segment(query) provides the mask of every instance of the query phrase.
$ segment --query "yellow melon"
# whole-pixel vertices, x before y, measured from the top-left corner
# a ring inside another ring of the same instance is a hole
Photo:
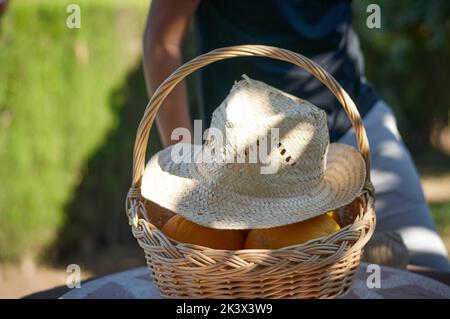
[[[237,250],[242,249],[244,245],[246,231],[236,230],[213,229],[196,224],[186,219],[179,215],[175,215],[167,221],[167,223],[163,226],[162,231],[169,237],[179,242],[200,245],[216,249]]]
[[[310,240],[328,235],[340,229],[340,228],[334,219],[327,214],[321,215],[301,222],[288,225],[264,229],[253,229],[249,231],[245,243],[244,248],[249,249],[276,249],[292,245],[303,243]]]

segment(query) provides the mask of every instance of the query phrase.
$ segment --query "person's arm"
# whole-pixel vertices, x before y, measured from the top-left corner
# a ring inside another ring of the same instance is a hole
[[[198,4],[198,0],[153,0],[149,12],[145,29],[143,44],[143,58],[144,70],[147,88],[150,97],[156,89],[176,68],[180,66],[182,61],[181,46],[182,40]],[[178,85],[166,99],[157,115],[156,121],[158,129],[164,147],[177,141],[171,141],[171,134],[174,129],[178,127],[184,127],[192,131],[186,88],[184,81]]]

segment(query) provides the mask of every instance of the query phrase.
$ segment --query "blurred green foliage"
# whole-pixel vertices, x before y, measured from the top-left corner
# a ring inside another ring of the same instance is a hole
[[[407,144],[416,154],[422,152],[430,150],[430,134],[433,126],[445,126],[449,124],[450,102],[450,92],[448,88],[450,81],[450,1],[446,0],[419,1],[403,0],[383,0],[379,1],[361,0],[352,2],[356,28],[360,36],[362,48],[365,56],[366,76],[374,84],[380,95],[384,99],[393,107],[397,115],[401,132]],[[366,24],[367,17],[371,14],[365,11],[370,2],[378,4],[381,10],[381,29],[369,29]]]
[[[136,101],[134,122],[127,128],[129,132],[126,148],[119,145],[106,154],[110,157],[101,159],[105,165],[97,165],[94,172],[88,165],[89,159],[104,146],[109,133],[121,126],[120,110],[124,97],[117,89],[124,86],[128,73],[140,63],[141,36],[148,4],[141,0],[142,6],[136,2],[102,1],[98,2],[84,0],[76,2],[81,6],[82,28],[69,30],[66,26],[66,7],[71,1],[12,1],[5,15],[0,22],[0,186],[0,260],[14,260],[28,254],[35,256],[52,242],[64,242],[70,232],[57,232],[73,219],[72,214],[76,214],[81,221],[77,228],[92,226],[77,234],[80,240],[91,230],[99,230],[101,236],[117,228],[117,219],[126,226],[123,202],[127,189],[122,185],[112,186],[122,174],[128,185],[133,136],[147,99],[142,77],[138,87],[140,100]],[[86,187],[86,183],[95,183],[95,177],[86,181],[86,175],[98,176],[99,181],[106,173],[110,176],[102,181],[102,191],[94,187]],[[79,203],[79,187],[91,192],[84,205],[78,204],[72,209],[70,203]],[[112,198],[121,204],[113,210],[108,202]],[[98,221],[94,229],[93,220]],[[94,205],[99,202],[104,205]]]
[[[442,232],[445,231],[450,231],[450,202],[441,202],[443,203],[439,203],[431,204],[430,206],[432,213],[434,219],[437,226],[438,230]]]

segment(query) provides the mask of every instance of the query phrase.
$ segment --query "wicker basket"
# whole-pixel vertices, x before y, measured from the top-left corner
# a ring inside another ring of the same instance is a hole
[[[332,298],[344,295],[351,287],[360,263],[363,248],[370,238],[374,230],[375,220],[373,189],[370,179],[370,157],[368,141],[360,116],[354,103],[334,78],[318,65],[302,55],[280,48],[258,45],[243,45],[218,49],[202,55],[181,66],[163,82],[151,98],[138,129],[134,149],[132,186],[127,196],[126,209],[133,234],[144,251],[153,280],[163,297],[172,298]],[[212,62],[240,56],[253,56],[266,57],[289,62],[307,70],[331,90],[343,107],[351,121],[356,134],[359,149],[366,163],[367,173],[364,189],[360,196],[351,204],[341,208],[344,224],[340,230],[328,236],[315,239],[305,243],[274,250],[258,249],[247,249],[235,251],[213,249],[195,245],[176,242],[167,237],[155,226],[150,222],[152,213],[146,210],[145,200],[141,195],[140,186],[145,164],[145,154],[150,130],[162,102],[178,83],[191,73]]]

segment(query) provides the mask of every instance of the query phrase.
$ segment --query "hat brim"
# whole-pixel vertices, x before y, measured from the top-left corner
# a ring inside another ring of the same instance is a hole
[[[171,158],[171,146],[154,155],[147,164],[142,180],[141,193],[143,197],[186,218],[195,223],[208,227],[220,229],[244,229],[267,228],[296,223],[325,213],[348,204],[361,194],[365,181],[366,172],[365,163],[360,153],[354,148],[348,145],[336,143],[331,143],[329,147],[326,168],[323,180],[313,188],[295,196],[271,197],[258,197],[237,193],[233,188],[232,183],[217,183],[214,179],[206,178],[199,173],[195,163],[175,163]],[[195,147],[193,152],[199,152],[201,147]],[[184,156],[193,156],[188,154]]]

